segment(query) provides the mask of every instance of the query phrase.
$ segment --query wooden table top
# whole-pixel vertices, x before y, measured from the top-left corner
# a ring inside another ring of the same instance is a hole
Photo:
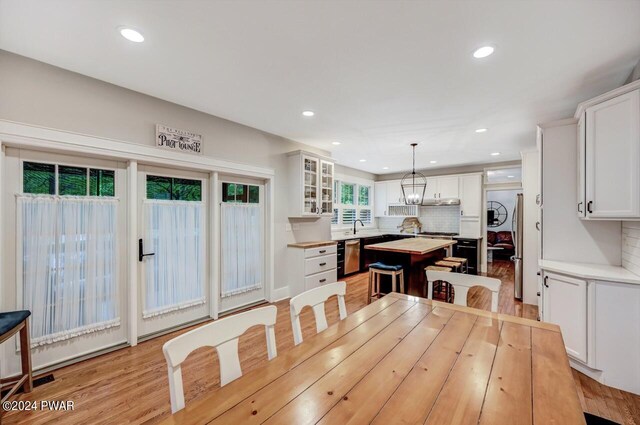
[[[393,293],[360,310],[271,361],[266,365],[193,402],[166,420],[166,424],[250,424],[254,423],[285,424],[387,424],[391,423],[418,424],[586,424],[559,329],[555,325]]]
[[[422,255],[454,245],[457,241],[451,240],[433,239],[427,238],[408,238],[387,242],[380,243],[376,244],[366,245],[365,249],[386,251],[412,254],[417,255]]]

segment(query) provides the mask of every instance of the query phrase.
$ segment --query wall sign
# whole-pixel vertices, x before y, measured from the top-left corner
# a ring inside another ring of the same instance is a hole
[[[202,135],[188,131],[177,129],[160,124],[156,124],[156,146],[169,150],[202,155],[201,147],[202,143]]]

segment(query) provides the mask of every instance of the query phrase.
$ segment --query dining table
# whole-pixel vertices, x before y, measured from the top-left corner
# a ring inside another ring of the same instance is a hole
[[[187,403],[186,407],[164,420],[166,424],[406,424],[474,424],[488,425],[511,424],[533,425],[552,424],[586,424],[560,330],[557,325],[435,301],[393,292],[357,311],[258,368],[224,386]]]
[[[372,261],[381,262],[387,265],[398,265],[402,266],[405,283],[405,292],[410,295],[421,296],[425,294],[427,281],[424,268],[451,254],[451,247],[456,244],[456,240],[446,239],[435,239],[423,237],[415,237],[367,245],[363,248],[369,252],[369,257]]]

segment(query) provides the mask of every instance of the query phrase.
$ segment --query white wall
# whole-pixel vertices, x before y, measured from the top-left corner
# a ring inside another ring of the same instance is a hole
[[[220,118],[39,62],[0,50],[0,119],[8,120],[129,142],[134,144],[155,145],[155,124],[160,123],[203,134],[203,155],[211,157],[275,169],[275,287],[284,286],[286,268],[285,253],[287,242],[326,239],[330,238],[330,218],[301,221],[297,231],[289,232],[284,229],[288,221],[287,200],[287,169],[286,152],[303,149],[327,155],[327,152]]]
[[[538,206],[536,203],[536,197],[539,193],[539,176],[538,151],[531,151],[522,154],[522,171],[523,203],[524,207],[523,216],[523,286],[523,302],[527,304],[537,304],[538,278],[537,274],[538,268],[538,242],[539,232],[536,227],[536,223],[538,220]]]
[[[512,231],[512,216],[515,205],[516,197],[517,193],[522,193],[522,190],[488,190],[485,208],[487,208],[490,201],[500,202],[506,208],[507,212],[506,221],[502,225],[495,227],[488,227],[487,230],[492,231]]]

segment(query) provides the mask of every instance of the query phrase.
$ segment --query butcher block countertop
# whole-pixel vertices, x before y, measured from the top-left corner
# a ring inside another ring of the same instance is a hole
[[[365,249],[386,251],[412,254],[417,255],[422,255],[454,245],[457,241],[451,240],[434,239],[424,238],[408,238],[399,240],[368,245],[365,246]]]
[[[310,248],[314,248],[324,246],[335,245],[339,242],[335,241],[328,240],[326,241],[312,241],[308,242],[292,243],[288,244],[288,247],[303,248],[303,249]]]

